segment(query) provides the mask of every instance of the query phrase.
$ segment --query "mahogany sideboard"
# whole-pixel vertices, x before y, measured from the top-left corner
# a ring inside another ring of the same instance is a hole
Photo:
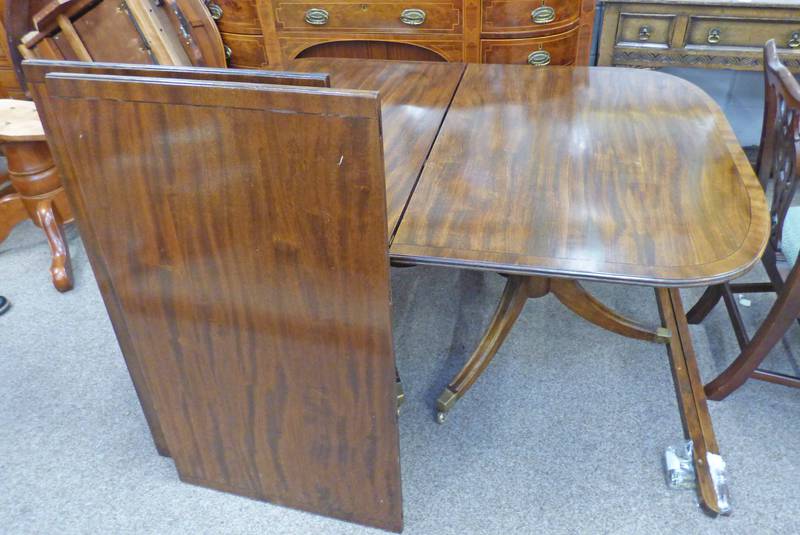
[[[0,99],[12,97],[15,98],[23,98],[24,95],[20,88],[19,84],[15,75],[10,52],[8,46],[8,42],[3,17],[5,0],[0,0]]]
[[[233,67],[275,66],[300,57],[353,57],[377,59],[427,60],[485,63],[528,63],[536,65],[588,65],[594,17],[595,0],[407,0],[402,1],[292,0],[206,0],[212,15],[217,21]]]
[[[769,39],[776,39],[781,60],[791,71],[800,72],[800,2],[796,0],[608,0],[605,4],[598,56],[598,65],[645,67],[694,67],[762,71],[763,46]]]

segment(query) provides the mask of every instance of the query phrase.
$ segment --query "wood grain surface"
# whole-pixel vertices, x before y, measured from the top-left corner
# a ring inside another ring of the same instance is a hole
[[[51,73],[46,80],[53,141],[80,180],[65,179],[92,230],[93,249],[102,256],[128,337],[140,360],[167,443],[182,480],[398,532],[402,526],[394,363],[391,332],[385,200],[379,99],[377,93],[268,85]]]
[[[289,65],[289,69],[313,72],[325,72],[330,74],[332,87],[337,88],[379,91],[381,96],[386,178],[389,237],[393,236],[407,203],[416,183],[465,68],[463,64],[412,62],[391,62],[376,60],[334,59],[309,59],[296,60]]]
[[[550,275],[662,286],[692,286],[727,280],[743,273],[756,263],[766,243],[770,225],[762,190],[725,117],[711,98],[689,82],[662,73],[624,69],[554,67],[542,70],[510,65],[469,65],[457,92],[390,250],[393,258],[420,263],[469,267],[512,273]]]
[[[39,105],[38,110],[48,137],[52,139],[56,135],[57,121],[51,114],[53,107],[46,104],[48,98],[45,77],[48,72],[106,74],[129,76],[229,81],[322,87],[329,87],[329,77],[324,74],[291,73],[251,70],[217,69],[174,66],[129,65],[38,60],[25,60],[22,65],[31,96]],[[113,326],[157,450],[161,455],[168,456],[169,451],[152,398],[151,390],[143,374],[141,360],[134,347],[123,316],[121,306],[113,290],[107,266],[99,248],[81,197],[76,187],[67,187],[65,191],[76,217],[92,268]],[[52,155],[66,184],[77,184],[77,176],[66,153],[62,158],[61,151],[63,145],[51,144]]]

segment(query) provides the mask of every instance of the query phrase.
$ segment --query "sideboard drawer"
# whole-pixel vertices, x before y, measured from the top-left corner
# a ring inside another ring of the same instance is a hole
[[[482,33],[535,31],[547,29],[576,21],[580,15],[582,0],[484,0],[482,16]]]
[[[229,33],[248,34],[261,34],[262,30],[260,24],[255,1],[229,0],[211,0],[208,4],[209,10],[216,21],[220,31]]]
[[[620,17],[620,23],[616,40],[617,44],[629,44],[659,46],[667,47],[670,43],[674,24],[676,19],[675,15],[656,14],[622,13]]]
[[[221,36],[224,44],[230,51],[229,65],[232,67],[253,68],[257,68],[262,67],[268,63],[263,43],[264,41],[262,35],[250,35],[234,34],[221,32]]]
[[[451,1],[437,2],[410,2],[406,4],[378,2],[359,3],[349,2],[298,3],[285,1],[277,4],[275,14],[277,31],[327,31],[380,32],[423,33],[427,32],[448,33],[460,33],[462,29],[460,4]]]
[[[519,39],[481,39],[481,57],[482,63],[495,63],[545,65],[569,65],[575,62],[578,40],[578,28],[561,34],[541,38]]]
[[[726,17],[694,16],[690,18],[687,33],[687,47],[693,46],[716,47],[749,47],[761,49],[768,40],[774,38],[778,46],[782,48],[800,48],[800,18],[779,20],[775,19],[742,19],[734,17]]]

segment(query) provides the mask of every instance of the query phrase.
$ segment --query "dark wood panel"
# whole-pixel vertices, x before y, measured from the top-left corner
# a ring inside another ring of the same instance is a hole
[[[749,269],[758,259],[766,243],[770,223],[763,192],[724,115],[710,98],[691,83],[662,73],[624,69],[551,67],[542,69],[507,65],[469,65],[392,245],[392,256],[410,261],[467,266],[516,273],[569,276],[662,286],[690,286],[728,279]]]
[[[358,522],[399,531],[402,523],[390,311],[380,114],[377,94],[188,81],[164,83],[144,79],[58,74],[47,78],[50,113],[59,122],[54,141],[67,154],[80,180],[69,185],[81,198],[132,340],[150,386],[170,451],[182,480]],[[119,129],[96,129],[97,124],[119,125]]]
[[[93,9],[74,21],[73,24],[84,45],[91,52],[92,60],[130,63],[149,64],[155,62],[152,56],[148,53],[141,35],[127,12],[120,9],[118,3],[106,0],[96,5]]]
[[[48,139],[56,136],[57,122],[51,114],[52,108],[46,104],[48,97],[45,84],[45,75],[49,72],[112,74],[128,76],[193,79],[198,80],[223,80],[254,83],[270,83],[324,87],[329,86],[329,77],[324,74],[289,73],[281,72],[147,65],[126,65],[34,60],[26,60],[23,65],[31,96],[37,104]],[[141,405],[158,451],[161,455],[169,456],[169,449],[153,404],[151,388],[145,380],[140,359],[131,341],[120,306],[113,291],[108,269],[98,248],[82,199],[73,188],[67,187],[66,192],[80,228],[91,264]],[[74,183],[76,175],[66,154],[61,154],[61,146],[53,144],[51,148],[56,163],[65,182]]]
[[[372,90],[381,93],[389,236],[393,235],[418,178],[464,70],[464,64],[366,61],[347,59],[304,59],[291,63],[290,69],[312,72],[330,72],[332,87],[338,88]]]

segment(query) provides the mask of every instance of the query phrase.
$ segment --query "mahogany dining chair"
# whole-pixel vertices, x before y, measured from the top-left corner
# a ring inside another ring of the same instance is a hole
[[[765,110],[761,142],[755,170],[766,192],[771,185],[771,233],[762,261],[769,278],[768,282],[748,283],[725,283],[708,287],[704,293],[687,315],[690,323],[699,324],[722,298],[725,304],[741,351],[738,357],[717,377],[705,386],[706,394],[711,400],[721,400],[737,389],[750,377],[800,388],[800,378],[758,368],[760,364],[800,314],[800,265],[789,263],[782,252],[782,237],[785,220],[797,187],[800,137],[800,84],[778,58],[775,40],[769,40],[764,47],[765,87]],[[775,292],[778,297],[766,318],[752,338],[748,334],[733,294]]]

